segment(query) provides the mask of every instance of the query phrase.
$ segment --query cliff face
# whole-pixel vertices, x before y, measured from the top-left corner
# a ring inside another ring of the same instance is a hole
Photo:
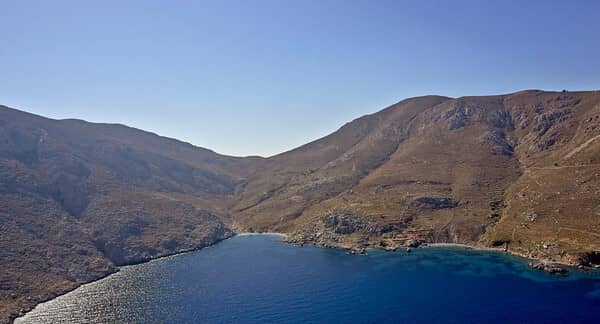
[[[451,98],[436,96],[412,98],[348,123],[329,136],[268,159],[228,157],[175,140],[120,125],[89,123],[77,120],[52,120],[0,106],[0,303],[1,323],[41,301],[113,272],[118,265],[141,262],[148,259],[212,244],[239,231],[277,231],[289,233],[291,242],[355,248],[374,246],[388,249],[425,242],[448,242],[484,246],[504,246],[516,253],[547,260],[589,264],[599,264],[600,229],[600,92],[565,92],[526,91],[499,96]]]

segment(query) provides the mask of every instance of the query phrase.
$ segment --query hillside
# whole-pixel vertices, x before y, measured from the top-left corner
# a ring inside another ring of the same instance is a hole
[[[116,267],[211,244],[242,231],[276,231],[288,233],[290,242],[349,248],[376,247],[391,249],[424,243],[443,242],[502,248],[528,257],[583,265],[600,264],[600,111],[600,92],[547,92],[532,90],[503,95],[455,98],[429,96],[406,99],[379,112],[356,119],[326,137],[270,158],[239,158],[225,156],[172,139],[120,125],[91,123],[78,120],[53,120],[0,106],[0,263],[0,322],[5,321],[39,302],[115,271]]]
[[[206,246],[233,234],[224,221],[227,217],[227,206],[239,183],[241,172],[254,160],[228,157],[185,143],[121,125],[97,124],[76,120],[52,120],[0,106],[0,261],[0,312],[5,320],[43,300],[115,271],[115,266],[139,262],[163,255]]]
[[[302,244],[308,243],[349,248],[373,246],[391,249],[423,242],[445,242],[484,246],[505,247],[516,254],[573,264],[596,258],[597,254],[581,254],[600,250],[600,92],[564,92],[524,91],[500,96],[450,98],[430,96],[405,100],[377,113],[357,119],[325,138],[267,160],[261,170],[255,172],[234,209],[246,229],[262,231],[280,231],[292,233],[290,241]]]

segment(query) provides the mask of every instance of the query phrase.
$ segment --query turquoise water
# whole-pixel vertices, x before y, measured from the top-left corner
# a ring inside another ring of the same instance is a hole
[[[203,250],[161,259],[148,263],[124,268],[119,273],[87,285],[38,307],[20,321],[27,323],[116,323],[398,323],[523,323],[600,322],[600,277],[593,274],[574,273],[563,278],[529,270],[524,260],[498,253],[453,249],[415,249],[413,253],[372,251],[366,256],[347,255],[342,250],[291,246],[279,242],[276,236],[256,235],[235,237]]]

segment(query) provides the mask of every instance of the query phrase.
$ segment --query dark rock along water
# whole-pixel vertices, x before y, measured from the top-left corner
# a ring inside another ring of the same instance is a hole
[[[116,274],[82,287],[40,306],[16,322],[35,323],[115,323],[227,323],[232,322],[269,323],[381,323],[386,322],[425,323],[442,322],[451,323],[596,322],[600,322],[600,277],[596,274],[575,273],[561,278],[529,270],[524,260],[499,253],[453,249],[415,249],[413,253],[372,251],[366,256],[348,256],[344,251],[314,247],[299,247],[282,244],[276,236],[257,235],[235,237],[203,250],[157,260],[144,264],[126,267]]]

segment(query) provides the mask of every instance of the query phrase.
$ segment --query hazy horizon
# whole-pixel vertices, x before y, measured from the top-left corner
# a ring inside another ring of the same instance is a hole
[[[119,123],[181,140],[228,155],[238,156],[278,154],[329,134],[354,118],[377,111],[405,98],[424,95],[441,95],[453,97],[507,93],[528,89],[559,90],[600,90],[600,45],[597,41],[599,2],[579,1],[577,5],[554,1],[544,3],[513,1],[499,3],[418,1],[401,2],[385,1],[375,2],[310,1],[294,2],[261,1],[253,3],[227,1],[191,3],[179,6],[141,1],[89,3],[65,1],[46,2],[24,1],[7,1],[0,6],[5,27],[0,32],[4,45],[0,53],[0,104],[56,119],[76,118],[94,122]]]

